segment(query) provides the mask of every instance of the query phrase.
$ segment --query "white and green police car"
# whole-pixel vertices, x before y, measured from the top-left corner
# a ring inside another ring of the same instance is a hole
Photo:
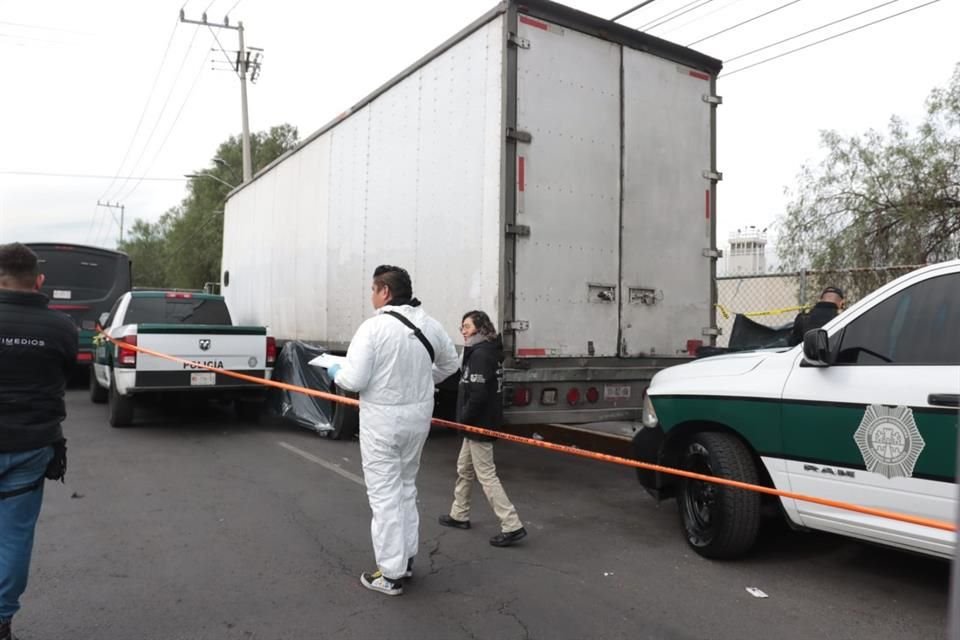
[[[645,399],[643,422],[634,439],[634,454],[642,460],[833,500],[953,523],[957,506],[956,462],[960,379],[960,259],[915,270],[868,295],[820,329],[807,332],[803,344],[792,348],[738,353],[710,357],[667,369],[654,376]],[[792,526],[831,532],[935,556],[952,557],[955,541],[953,532],[787,498],[768,498],[756,493],[641,470],[640,482],[658,498],[677,497],[683,533],[696,552],[711,558],[731,558],[748,551],[756,540],[762,511],[779,506]]]

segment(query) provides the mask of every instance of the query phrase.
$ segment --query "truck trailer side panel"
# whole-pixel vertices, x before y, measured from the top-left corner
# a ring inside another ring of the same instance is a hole
[[[416,294],[452,335],[456,333],[462,312],[481,306],[499,323],[502,244],[503,55],[504,43],[503,17],[499,14],[374,98],[321,132],[231,196],[227,204],[224,242],[223,291],[239,322],[265,324],[281,338],[321,342],[332,347],[345,347],[359,324],[371,314],[369,289],[372,272],[378,264],[397,264],[410,270]],[[251,254],[249,246],[262,249]]]

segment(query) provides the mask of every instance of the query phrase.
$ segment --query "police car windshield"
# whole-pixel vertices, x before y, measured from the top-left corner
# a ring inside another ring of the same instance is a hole
[[[124,320],[126,324],[143,324],[148,323],[179,324],[232,325],[231,319],[223,299],[195,298],[184,298],[134,297],[131,301]]]

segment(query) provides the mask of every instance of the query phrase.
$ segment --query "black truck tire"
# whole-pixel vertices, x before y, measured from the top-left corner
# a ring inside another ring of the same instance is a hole
[[[746,553],[756,541],[761,518],[761,494],[754,492],[696,480],[681,478],[677,497],[681,522],[688,544],[701,556],[714,559],[731,559]],[[753,484],[758,484],[758,473],[753,457],[745,444],[733,435],[725,433],[704,432],[693,435],[684,449],[681,464],[682,469],[706,475],[711,475]]]
[[[111,381],[109,404],[110,413],[109,417],[109,421],[112,427],[118,428],[127,427],[132,423],[134,414],[134,401],[132,396],[123,396],[119,394],[113,381]]]
[[[108,402],[108,390],[100,385],[96,378],[95,372],[93,367],[91,364],[89,375],[89,379],[88,383],[89,387],[89,396],[92,403],[101,404]]]

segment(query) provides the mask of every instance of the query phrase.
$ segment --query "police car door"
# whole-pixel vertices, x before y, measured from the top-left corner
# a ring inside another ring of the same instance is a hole
[[[782,419],[786,469],[793,491],[943,521],[953,521],[956,501],[955,466],[957,427],[957,399],[960,388],[960,262],[955,261],[904,280],[871,303],[841,315],[828,327],[829,343],[836,362],[827,368],[804,364],[801,347],[784,389]],[[785,500],[784,505],[802,525],[943,556],[952,555],[954,533],[799,501]]]

